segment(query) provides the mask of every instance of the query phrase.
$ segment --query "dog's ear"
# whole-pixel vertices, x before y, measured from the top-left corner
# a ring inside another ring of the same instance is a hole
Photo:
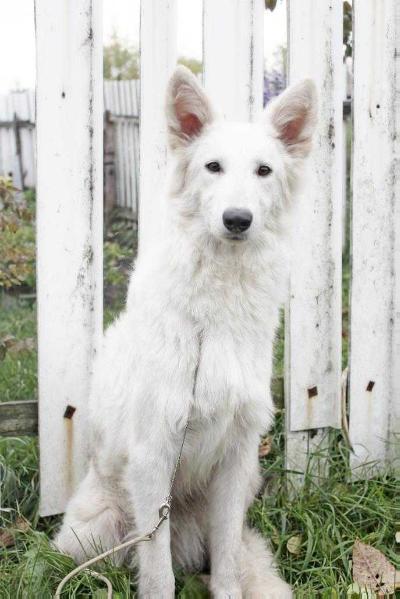
[[[185,67],[180,65],[175,70],[170,80],[167,92],[167,97],[166,108],[168,131],[169,145],[173,149],[188,145],[193,139],[200,135],[205,125],[209,123],[213,120],[213,114],[209,101],[202,88],[195,77],[190,70]]]
[[[293,157],[300,158],[306,157],[310,153],[312,137],[317,120],[317,94],[315,85],[311,79],[305,79],[291,86],[269,104],[266,109],[266,115],[272,125],[277,136],[283,143],[288,151]]]

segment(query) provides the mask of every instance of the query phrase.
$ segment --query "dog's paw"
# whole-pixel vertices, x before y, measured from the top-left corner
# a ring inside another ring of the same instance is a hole
[[[173,576],[166,576],[163,581],[161,577],[153,578],[140,576],[139,581],[139,591],[138,595],[140,599],[174,599],[175,595],[175,581]]]
[[[264,580],[262,585],[248,589],[243,595],[243,599],[292,599],[294,595],[290,586],[278,577],[274,577],[269,580]]]
[[[214,583],[211,579],[209,587],[211,591],[211,595],[213,599],[242,599],[243,596],[241,588],[239,585],[230,585]]]

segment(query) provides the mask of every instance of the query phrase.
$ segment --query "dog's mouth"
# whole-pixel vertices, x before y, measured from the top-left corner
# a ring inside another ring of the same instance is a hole
[[[248,237],[248,236],[247,232],[231,232],[233,233],[226,232],[224,235],[224,239],[228,240],[229,241],[245,241]]]

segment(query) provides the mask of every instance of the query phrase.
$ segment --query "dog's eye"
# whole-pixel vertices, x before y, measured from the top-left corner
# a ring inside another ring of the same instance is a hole
[[[257,171],[257,175],[263,177],[265,177],[269,175],[272,171],[272,170],[269,166],[265,165],[260,165]]]
[[[206,167],[209,171],[214,173],[221,172],[222,170],[220,163],[216,161],[211,161],[213,162],[210,162],[205,165]]]

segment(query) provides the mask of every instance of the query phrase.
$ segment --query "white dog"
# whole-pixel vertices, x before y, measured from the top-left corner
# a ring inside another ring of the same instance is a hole
[[[138,545],[140,598],[174,598],[173,565],[198,572],[210,565],[210,586],[214,598],[291,598],[290,587],[279,578],[263,538],[245,524],[246,512],[259,486],[258,444],[260,435],[271,426],[274,410],[269,390],[273,344],[279,308],[286,292],[285,249],[287,236],[285,222],[305,157],[309,153],[316,116],[316,96],[313,82],[306,80],[290,88],[268,106],[258,123],[230,123],[216,119],[205,93],[187,69],[178,66],[170,82],[167,95],[167,118],[171,159],[165,230],[149,252],[139,256],[130,285],[126,310],[106,332],[103,347],[96,361],[90,402],[91,452],[89,472],[69,504],[62,527],[55,541],[59,549],[79,561],[115,545],[129,533],[148,533],[158,521],[158,510],[167,495],[187,421],[189,426],[173,491],[171,515],[151,541]]]

